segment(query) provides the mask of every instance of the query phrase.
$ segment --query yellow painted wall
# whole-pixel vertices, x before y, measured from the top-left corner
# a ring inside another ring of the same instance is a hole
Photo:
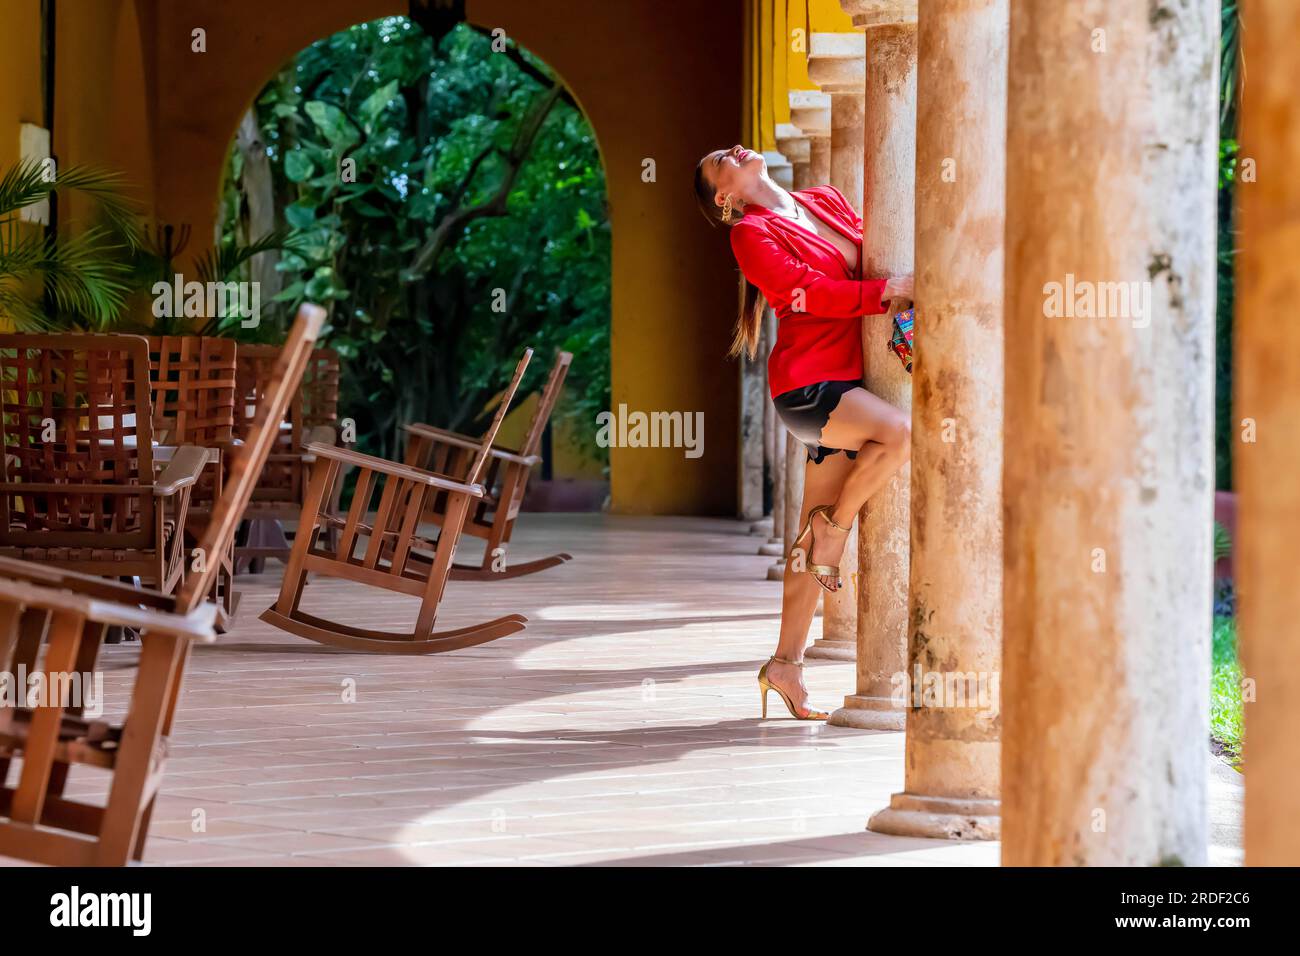
[[[56,40],[56,95],[53,149],[61,164],[85,163],[122,171],[133,185],[132,196],[146,204],[151,196],[153,151],[148,128],[140,45],[133,0],[63,0],[59,3]],[[11,0],[6,4],[4,29],[0,31],[0,62],[4,62],[4,82],[0,84],[0,165],[7,168],[19,160],[19,124],[25,122],[44,125],[41,79],[41,22],[39,0]],[[88,207],[78,198],[62,201],[61,223],[83,217]]]
[[[0,31],[0,60],[5,66],[4,82],[0,84],[0,161],[6,169],[19,160],[19,126],[24,122],[40,125],[43,121],[40,55],[40,4],[34,0],[23,0],[6,5],[4,27]]]
[[[153,189],[153,146],[149,128],[140,38],[134,0],[63,0],[58,5],[56,36],[55,112],[52,147],[61,169],[79,163],[122,172],[126,180],[122,190],[137,201],[148,215]],[[41,17],[39,0],[8,0],[0,40],[0,60],[5,68],[4,82],[0,84],[0,169],[6,170],[19,161],[19,129],[22,122],[44,125],[41,53]],[[70,192],[59,199],[60,231],[83,228],[91,222],[91,205],[82,197]]]
[[[56,68],[55,150],[61,164],[86,163],[122,172],[128,184],[126,192],[139,202],[146,217],[152,213],[154,147],[149,128],[140,34],[134,0],[62,0],[58,5]],[[70,220],[78,224],[84,222],[90,208],[85,198],[72,197]]]
[[[552,66],[565,80],[593,124],[605,163],[613,233],[612,356],[613,403],[633,410],[705,412],[705,455],[687,460],[681,449],[611,449],[612,508],[623,513],[735,514],[739,366],[724,358],[736,309],[735,268],[723,232],[709,228],[695,208],[690,181],[697,159],[710,149],[738,141],[744,100],[742,80],[743,33],[741,0],[697,4],[688,0],[584,0],[469,0],[468,15],[477,24],[500,28]],[[281,0],[270,18],[263,0],[226,0],[219,4],[188,0],[136,0],[145,31],[154,38],[145,73],[156,75],[155,178],[159,215],[169,221],[191,223],[196,236],[211,235],[223,161],[242,111],[281,64],[311,42],[354,23],[405,12],[403,0]],[[190,53],[190,30],[202,26],[207,32],[208,53]],[[656,181],[642,181],[643,160],[655,161]]]

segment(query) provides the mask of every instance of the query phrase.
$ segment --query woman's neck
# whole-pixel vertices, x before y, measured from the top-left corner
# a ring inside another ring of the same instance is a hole
[[[789,192],[771,179],[765,172],[759,179],[755,187],[746,198],[746,202],[757,204],[780,214],[791,216],[796,214],[798,208],[795,201]]]

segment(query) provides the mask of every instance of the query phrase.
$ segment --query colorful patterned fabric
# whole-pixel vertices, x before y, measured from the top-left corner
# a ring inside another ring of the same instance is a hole
[[[912,372],[914,308],[897,313],[894,319],[893,333],[889,347],[900,358],[909,374]]]

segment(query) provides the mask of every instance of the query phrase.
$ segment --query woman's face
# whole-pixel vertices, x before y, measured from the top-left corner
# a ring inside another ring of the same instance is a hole
[[[704,177],[715,189],[715,203],[721,207],[728,194],[739,200],[747,195],[766,168],[762,155],[738,144],[728,149],[715,151],[707,155],[703,164]]]

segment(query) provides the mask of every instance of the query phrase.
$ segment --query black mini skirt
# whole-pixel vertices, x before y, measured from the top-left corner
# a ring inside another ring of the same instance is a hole
[[[777,396],[773,400],[778,417],[789,432],[807,447],[809,460],[819,464],[826,456],[843,450],[850,459],[856,458],[857,450],[829,448],[820,444],[821,433],[844,393],[853,389],[866,387],[861,380],[837,380],[820,382],[785,392]]]

